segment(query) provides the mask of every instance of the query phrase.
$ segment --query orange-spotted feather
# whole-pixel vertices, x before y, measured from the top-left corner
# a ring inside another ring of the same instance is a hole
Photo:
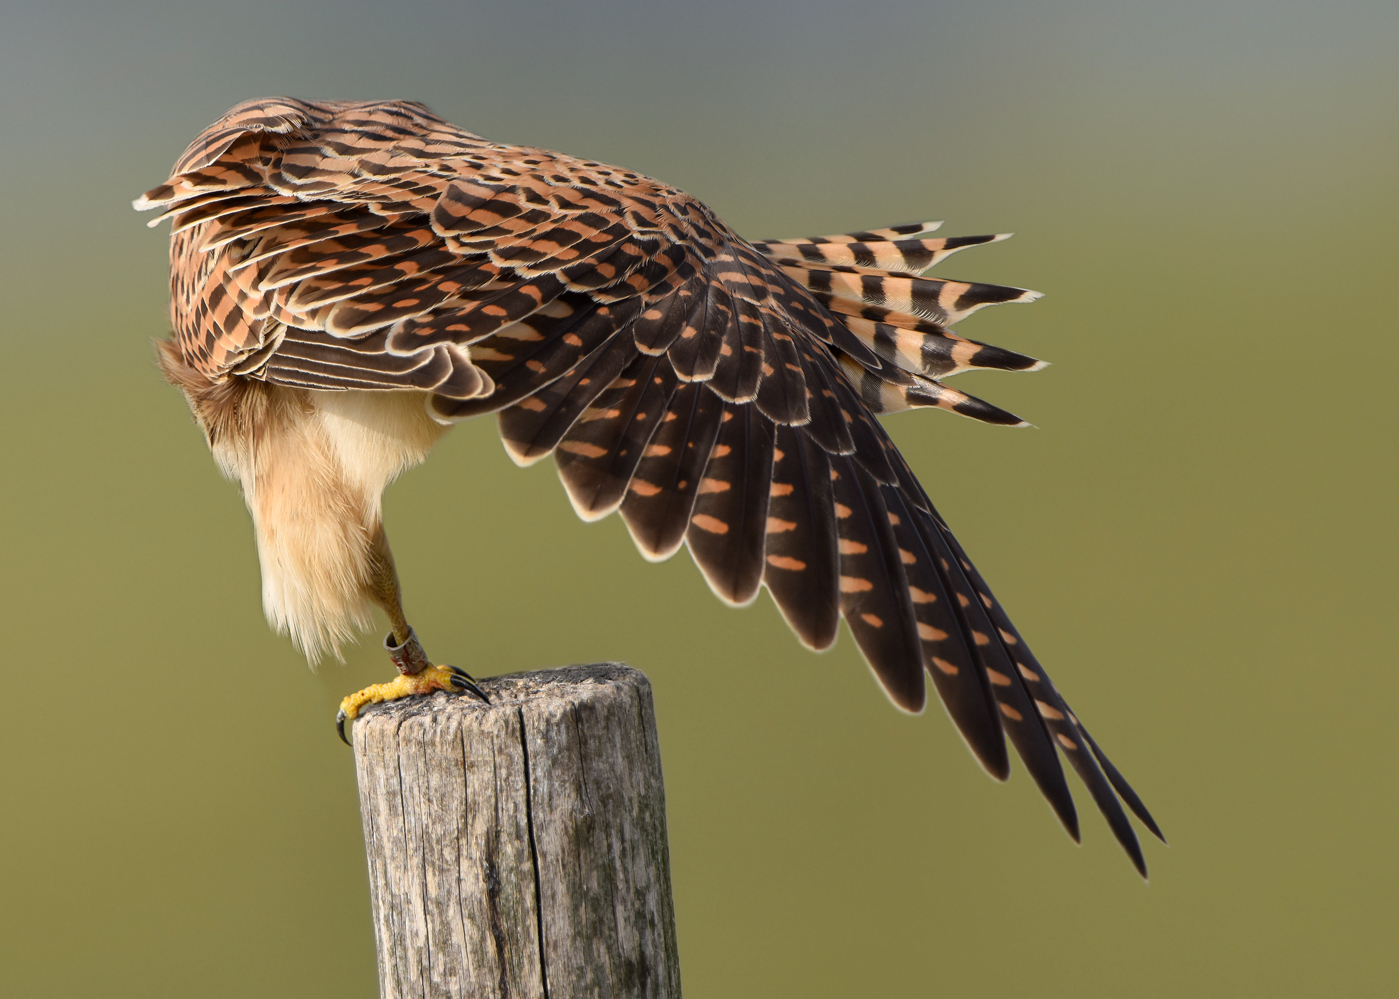
[[[864,656],[893,703],[911,713],[921,712],[925,703],[924,665],[915,606],[912,602],[905,568],[906,552],[897,542],[879,485],[858,462],[848,457],[832,458],[831,474],[839,551],[839,608]]]
[[[764,551],[763,581],[789,625],[805,645],[818,650],[830,647],[836,638],[839,621],[839,559],[830,457],[810,435],[792,427],[778,425],[776,433]]]
[[[680,383],[665,411],[630,480],[620,511],[639,550],[648,560],[657,561],[670,557],[683,544],[705,469],[718,435],[725,410],[723,401],[700,383]]]
[[[714,593],[730,605],[743,606],[755,599],[763,579],[766,530],[775,452],[775,426],[752,405],[725,404],[719,431],[704,467],[686,533],[686,544]]]
[[[637,467],[667,411],[667,407],[680,382],[664,357],[639,355],[581,415],[557,446],[556,462],[561,478],[577,512],[584,520],[595,520],[616,510],[623,500]]]

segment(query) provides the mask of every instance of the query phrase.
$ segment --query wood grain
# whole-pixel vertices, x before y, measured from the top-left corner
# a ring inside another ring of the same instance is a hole
[[[491,705],[465,695],[438,694],[373,707],[355,723],[353,735],[379,959],[381,995],[386,999],[455,997],[668,998],[681,996],[669,868],[664,792],[650,685],[643,673],[611,662],[481,680]]]

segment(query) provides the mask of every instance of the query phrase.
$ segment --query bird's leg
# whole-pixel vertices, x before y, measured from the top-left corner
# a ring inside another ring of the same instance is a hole
[[[345,722],[354,719],[366,705],[409,696],[429,694],[438,690],[470,691],[489,704],[489,699],[468,673],[454,666],[432,664],[402,610],[399,581],[384,531],[380,524],[373,537],[370,548],[370,576],[367,593],[388,615],[393,630],[384,638],[384,646],[400,675],[392,681],[367,687],[343,699],[337,715],[337,730],[342,740],[349,744],[344,731]]]

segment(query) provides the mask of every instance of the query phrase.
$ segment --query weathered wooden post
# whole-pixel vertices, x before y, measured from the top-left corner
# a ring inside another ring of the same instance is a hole
[[[588,997],[679,999],[680,979],[670,880],[663,784],[650,685],[644,674],[620,664],[601,664],[482,679],[491,705],[467,695],[415,698],[375,707],[355,721],[353,734],[383,998],[584,999]]]

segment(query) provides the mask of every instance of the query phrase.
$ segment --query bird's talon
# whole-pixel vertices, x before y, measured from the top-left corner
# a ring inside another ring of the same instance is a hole
[[[443,668],[451,671],[450,683],[456,691],[468,691],[474,694],[487,704],[491,703],[490,699],[467,672],[457,667],[448,665]]]
[[[470,691],[486,703],[490,703],[489,699],[468,673],[454,666],[446,665],[430,665],[418,673],[411,675],[401,675],[386,683],[372,685],[344,698],[337,714],[337,730],[347,745],[351,744],[344,731],[344,723],[355,719],[363,708],[371,704],[400,699],[405,697],[427,695],[439,690],[454,692]]]

